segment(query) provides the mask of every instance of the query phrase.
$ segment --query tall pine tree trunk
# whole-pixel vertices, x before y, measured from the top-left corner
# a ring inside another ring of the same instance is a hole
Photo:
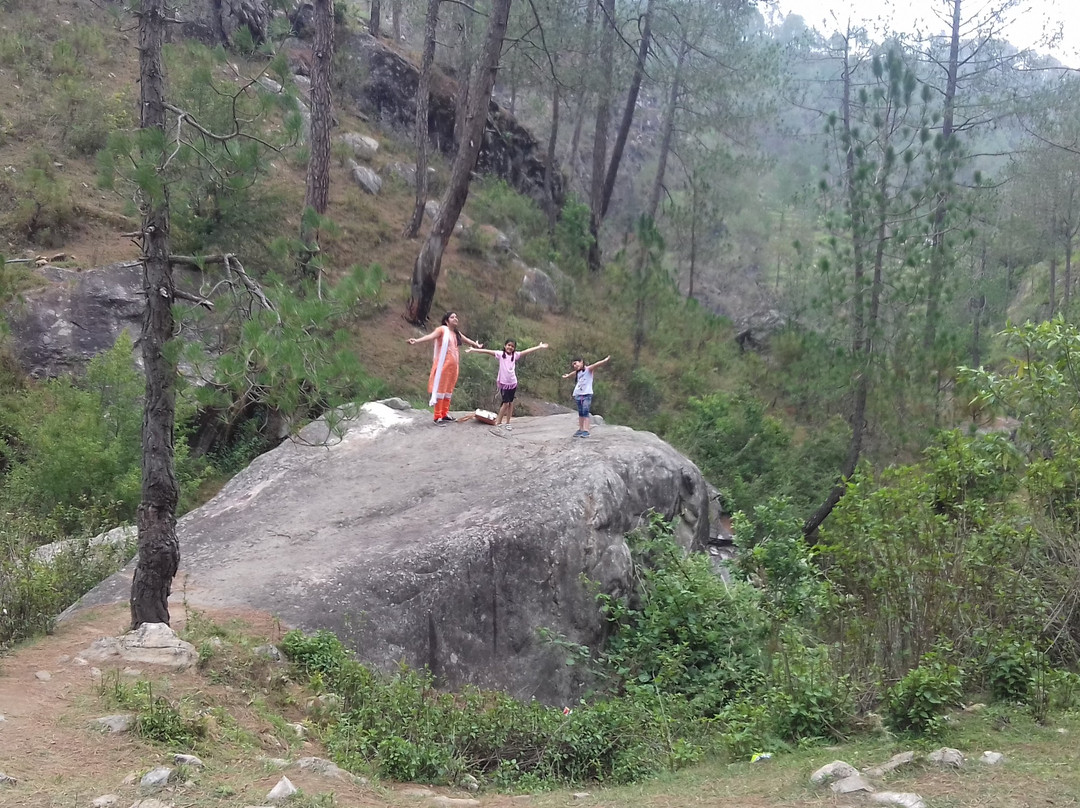
[[[551,126],[547,150],[544,180],[544,197],[546,201],[549,234],[554,234],[558,217],[558,207],[554,198],[554,179],[556,160],[556,150],[559,126],[560,88],[558,77],[553,76]],[[558,57],[556,53],[553,57],[553,69],[558,63]]]
[[[332,110],[332,69],[334,38],[334,13],[333,0],[315,0],[314,15],[315,29],[312,51],[311,92],[310,154],[306,180],[305,209],[309,208],[321,216],[326,212],[328,205]],[[305,244],[303,265],[307,265],[311,256],[318,252],[318,232],[305,215],[301,225],[301,241]]]
[[[175,291],[169,259],[169,202],[166,184],[155,178],[140,186],[140,204],[143,216],[142,244],[146,306],[140,342],[146,380],[142,440],[142,494],[137,516],[138,532],[138,558],[129,599],[132,629],[149,622],[170,623],[168,599],[180,557],[175,514],[180,491],[174,468],[175,382],[176,366],[167,347],[174,330],[172,307]],[[164,140],[166,121],[164,65],[162,55],[166,7],[166,0],[143,0],[139,13],[140,129],[154,131]],[[164,162],[164,152],[158,151],[152,155],[159,168]]]
[[[416,195],[413,213],[403,232],[404,238],[414,238],[419,232],[427,199],[428,187],[429,117],[430,87],[431,71],[435,52],[440,0],[428,0],[427,14],[425,20],[424,47],[418,84],[416,102],[416,115],[414,125],[414,139],[416,150],[416,166],[415,183]]]
[[[678,100],[681,91],[682,73],[689,50],[689,45],[685,32],[680,41],[675,70],[664,115],[656,174],[647,209],[648,216],[655,221],[663,189],[667,162],[673,142]]]
[[[590,199],[590,233],[592,237],[588,258],[590,270],[599,271],[601,262],[601,253],[599,243],[600,228],[603,217],[602,207],[605,170],[607,159],[607,141],[610,118],[611,95],[613,90],[613,69],[615,26],[615,0],[597,0],[600,13],[600,57],[601,84],[597,94],[596,112],[593,144]]]
[[[627,95],[626,102],[618,129],[604,180],[600,209],[600,217],[601,221],[606,217],[624,150],[632,124],[641,85],[645,72],[646,61],[651,44],[651,23],[654,0],[648,0],[642,21],[641,39],[639,43],[635,65]]]
[[[369,26],[369,32],[372,36],[377,38],[380,34],[381,18],[381,0],[371,0]]]
[[[940,188],[936,197],[931,244],[932,248],[927,289],[926,318],[924,327],[923,348],[927,351],[931,350],[936,340],[945,270],[947,260],[945,228],[955,166],[954,121],[959,65],[959,49],[962,0],[952,0],[953,4],[949,60],[947,70],[942,113],[942,137],[941,152],[943,177],[939,178]]]
[[[511,0],[493,0],[483,49],[474,69],[459,149],[452,165],[449,183],[441,201],[440,208],[414,265],[410,295],[405,314],[406,319],[417,324],[425,324],[430,313],[441,265],[442,256],[467,197],[469,189],[469,180],[481,147],[488,116],[491,94],[497,72],[511,4]]]

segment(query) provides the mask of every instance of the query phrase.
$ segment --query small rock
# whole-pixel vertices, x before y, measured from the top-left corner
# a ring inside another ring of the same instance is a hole
[[[477,792],[479,789],[479,782],[472,774],[465,774],[461,779],[460,785],[471,792]]]
[[[42,670],[35,673],[36,679],[40,681],[50,681],[52,677],[50,672]]]
[[[175,775],[175,771],[171,767],[159,766],[146,773],[141,779],[139,783],[140,788],[147,790],[155,790],[164,787]]]
[[[409,402],[397,397],[393,397],[391,398],[383,399],[378,402],[392,409],[402,411],[411,409]]]
[[[109,794],[107,795],[103,795],[93,800],[91,804],[96,808],[108,808],[116,803],[119,799],[118,795]]]
[[[76,657],[72,660],[72,664],[73,664],[79,667],[85,667],[89,664],[86,660],[81,657]]]
[[[817,785],[823,785],[834,780],[838,780],[857,775],[858,771],[852,766],[845,761],[837,760],[818,768],[810,777],[810,783]]]
[[[872,792],[876,789],[868,780],[857,774],[843,778],[832,783],[830,787],[835,793],[842,794],[846,794],[858,792]]]
[[[590,798],[591,794],[588,792],[577,792],[572,794],[572,798],[576,800],[582,800]]]
[[[278,802],[286,800],[298,791],[298,790],[287,777],[282,777],[281,779],[267,795],[265,799],[268,802]]]
[[[176,753],[173,758],[173,762],[178,765],[182,765],[197,769],[201,769],[205,766],[202,760],[196,756],[188,754]]]
[[[376,172],[369,167],[360,165],[350,160],[351,175],[356,184],[360,186],[362,190],[372,195],[378,195],[381,190],[382,184],[382,180]]]
[[[303,771],[311,771],[319,775],[344,779],[348,778],[348,773],[339,767],[331,761],[317,757],[304,757],[297,760],[296,765]]]
[[[90,722],[91,726],[102,731],[106,731],[110,733],[124,733],[130,731],[135,722],[135,716],[131,714],[115,714],[94,719]]]
[[[926,808],[926,804],[918,794],[907,792],[878,792],[869,795],[870,802],[881,804],[900,806],[900,808]]]
[[[8,785],[13,786],[17,785],[17,780],[14,778],[7,775],[0,771],[0,785]]]
[[[292,723],[288,724],[293,730],[297,738],[304,738],[306,735],[306,730],[302,723]]]
[[[1004,761],[1004,754],[992,751],[985,751],[979,760],[986,765],[998,765]]]
[[[281,661],[283,657],[281,652],[276,646],[269,644],[266,645],[258,646],[253,651],[255,655],[277,662]]]
[[[416,787],[404,788],[399,792],[402,796],[406,796],[414,798],[423,798],[436,796],[435,792],[429,789]]]
[[[1068,729],[1064,728],[1058,728],[1057,731],[1058,733],[1064,735],[1069,733]]]
[[[95,667],[91,667],[89,670],[90,677],[94,679],[98,679],[102,677],[102,672],[99,668]]]
[[[912,751],[907,751],[893,756],[890,760],[882,764],[864,770],[864,774],[870,777],[878,778],[903,766],[913,763],[915,759],[915,753]]]
[[[172,806],[155,798],[146,798],[133,803],[132,808],[172,808]]]
[[[964,712],[975,713],[980,712],[988,706],[984,703],[978,702],[980,703],[973,703],[962,708]]]
[[[138,781],[138,776],[136,773],[132,773],[127,775],[121,783],[126,786],[132,785]]]
[[[59,664],[66,664],[71,661],[71,657],[68,655],[61,655],[57,660]]]
[[[944,747],[927,754],[927,760],[933,763],[948,767],[961,768],[964,763],[964,756],[960,751],[952,748]]]
[[[123,675],[130,678],[139,678],[142,674],[142,670],[137,668],[129,667],[125,667],[122,671]]]
[[[262,762],[269,767],[278,769],[285,768],[289,765],[289,761],[282,758],[263,758]]]
[[[476,806],[480,805],[480,801],[475,799],[467,798],[453,798],[439,795],[431,799],[430,804],[436,806],[441,806],[444,808],[454,808],[468,806]]]

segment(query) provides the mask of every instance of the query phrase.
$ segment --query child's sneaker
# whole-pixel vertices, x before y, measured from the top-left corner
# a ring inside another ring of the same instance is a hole
[[[581,431],[578,435],[578,437],[585,438],[589,437],[590,435],[589,431]]]
[[[580,437],[584,434],[582,430],[577,430],[573,435],[573,437]]]

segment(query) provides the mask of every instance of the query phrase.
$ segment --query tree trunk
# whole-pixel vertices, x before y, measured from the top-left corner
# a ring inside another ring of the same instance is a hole
[[[600,40],[600,60],[601,82],[597,95],[592,161],[590,201],[590,233],[592,237],[588,258],[590,270],[599,271],[601,262],[601,253],[599,243],[599,233],[603,215],[601,211],[603,196],[604,173],[607,160],[607,139],[610,122],[610,109],[613,84],[613,71],[615,24],[615,0],[598,0],[601,31]]]
[[[656,175],[648,203],[647,214],[655,222],[663,189],[667,160],[670,153],[673,140],[678,99],[681,91],[682,73],[689,50],[689,45],[684,32],[680,45],[664,118]]]
[[[554,198],[554,177],[556,161],[556,150],[559,127],[560,87],[557,75],[553,79],[551,127],[547,149],[544,182],[544,195],[547,205],[547,213],[549,234],[554,234],[558,217],[558,206]],[[558,58],[556,53],[553,57],[553,65],[557,65]]]
[[[931,350],[936,340],[938,321],[940,317],[940,305],[946,260],[945,227],[954,167],[953,143],[955,100],[958,79],[961,14],[962,0],[952,0],[953,6],[950,46],[942,113],[942,140],[941,153],[945,175],[939,181],[941,189],[937,194],[931,238],[931,256],[927,290],[926,321],[924,326],[923,347],[926,351]]]
[[[149,622],[170,623],[168,599],[180,557],[175,514],[180,491],[174,468],[175,364],[167,348],[174,331],[172,304],[175,292],[169,258],[169,199],[165,183],[154,183],[140,187],[140,204],[143,216],[142,244],[146,306],[140,341],[146,379],[142,440],[142,494],[137,516],[138,532],[138,557],[129,600],[132,629]],[[166,127],[165,80],[162,54],[166,5],[164,0],[144,0],[139,14],[140,128],[157,131],[163,140]],[[151,155],[160,168],[164,161],[164,151]]]
[[[1057,257],[1055,254],[1050,260],[1049,275],[1049,308],[1048,317],[1053,317],[1057,310],[1056,293]]]
[[[454,135],[456,145],[460,148],[465,138],[464,134],[470,101],[473,67],[470,44],[470,33],[473,13],[472,0],[464,0],[456,6],[458,17],[459,40],[458,69]]]
[[[440,0],[429,0],[425,21],[424,46],[418,83],[416,103],[416,114],[414,126],[414,138],[416,150],[416,167],[415,181],[416,197],[413,213],[403,232],[403,237],[412,239],[418,234],[422,223],[428,190],[429,112],[431,70],[435,52]]]
[[[381,14],[381,0],[371,0],[369,26],[369,32],[372,36],[377,38],[380,34]]]
[[[402,38],[401,26],[402,0],[392,0],[391,4],[392,22],[392,31],[396,43],[400,43]]]
[[[626,102],[611,154],[604,181],[600,209],[600,218],[601,222],[607,213],[625,146],[631,128],[641,84],[645,73],[645,66],[651,44],[651,21],[654,0],[648,0],[642,21],[642,28],[635,66],[627,96]]]
[[[332,107],[332,69],[334,42],[334,15],[333,0],[315,0],[314,13],[315,28],[312,52],[311,85],[310,155],[306,180],[305,209],[310,208],[320,215],[325,214],[328,205]],[[311,227],[305,215],[301,225],[301,237],[305,257],[302,263],[306,266],[311,256],[318,252],[318,229]]]
[[[407,321],[425,325],[432,305],[444,250],[468,195],[470,177],[480,150],[488,117],[491,93],[497,72],[511,4],[511,0],[493,0],[483,49],[474,69],[460,147],[452,165],[448,186],[442,198],[439,211],[414,265],[410,296],[405,314]]]
[[[833,487],[823,503],[806,521],[803,528],[804,535],[810,536],[828,516],[844,494],[848,479],[854,472],[860,459],[866,424],[866,413],[869,390],[869,357],[873,345],[866,317],[864,282],[865,278],[864,207],[857,185],[855,158],[856,147],[852,131],[851,111],[852,99],[852,71],[849,54],[849,40],[845,40],[842,80],[841,116],[845,143],[845,164],[843,178],[851,222],[853,277],[852,304],[852,354],[863,363],[857,372],[851,411],[848,420],[851,436],[847,455],[840,471],[840,479]]]
[[[568,164],[571,178],[579,176],[577,169],[577,163],[581,134],[588,105],[588,92],[586,83],[582,82],[575,93],[577,106],[575,123],[571,140]],[[596,0],[589,0],[586,7],[585,54],[592,54],[595,25]]]

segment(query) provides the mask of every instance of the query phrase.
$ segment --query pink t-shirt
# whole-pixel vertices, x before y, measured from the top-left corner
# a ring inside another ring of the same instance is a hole
[[[504,352],[498,353],[499,369],[497,379],[497,385],[501,388],[507,389],[519,386],[516,374],[516,363],[522,352],[515,351],[512,355],[508,355]]]

